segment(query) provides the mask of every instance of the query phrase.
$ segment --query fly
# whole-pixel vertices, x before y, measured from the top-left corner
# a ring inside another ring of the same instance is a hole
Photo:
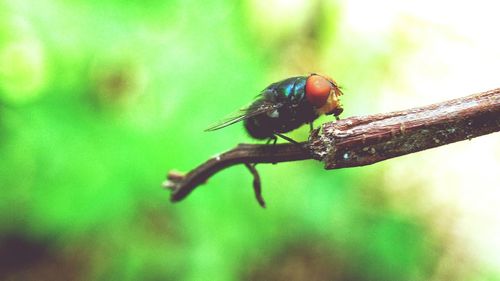
[[[307,76],[299,76],[288,78],[272,84],[265,88],[257,97],[249,107],[241,110],[234,116],[206,129],[206,131],[212,131],[220,129],[238,122],[243,121],[246,130],[250,136],[256,139],[263,139],[276,140],[277,135],[291,142],[296,142],[282,134],[298,128],[305,124],[310,124],[311,130],[313,121],[323,114],[332,115],[338,120],[338,116],[344,111],[339,99],[342,93],[335,81],[329,77],[313,73]]]

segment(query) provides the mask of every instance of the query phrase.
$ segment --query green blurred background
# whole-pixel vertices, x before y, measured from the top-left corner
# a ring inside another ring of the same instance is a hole
[[[453,2],[413,1],[226,1],[12,0],[0,0],[0,182],[2,189],[0,204],[0,280],[500,280],[500,218],[497,214],[500,158],[499,136],[493,135],[361,168],[325,171],[319,163],[309,161],[259,166],[268,208],[263,211],[254,200],[250,174],[240,166],[223,171],[178,204],[169,203],[169,193],[160,187],[168,169],[188,170],[213,155],[243,142],[253,142],[239,124],[210,134],[202,129],[246,104],[268,84],[290,76],[312,72],[329,73],[343,88],[344,117],[396,110],[462,96],[498,86],[497,63],[500,58],[495,4],[480,0],[472,6]],[[307,127],[289,134],[297,140],[307,139]]]

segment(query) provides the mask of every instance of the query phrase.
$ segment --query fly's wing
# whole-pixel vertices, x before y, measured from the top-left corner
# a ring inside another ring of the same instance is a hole
[[[213,125],[204,131],[214,131],[255,116],[262,114],[270,113],[282,106],[282,103],[277,103],[263,102],[262,104],[254,108],[250,107],[240,110],[235,113],[231,116]]]

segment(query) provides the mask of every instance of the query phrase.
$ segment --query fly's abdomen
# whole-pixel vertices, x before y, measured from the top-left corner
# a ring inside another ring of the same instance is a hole
[[[257,116],[259,117],[248,118],[250,119],[245,120],[244,125],[246,130],[251,137],[258,139],[267,139],[273,137],[274,133],[274,131],[267,123],[268,120],[262,116]]]
[[[246,119],[244,122],[244,127],[251,137],[258,139],[265,139],[273,137],[277,125],[276,120],[267,114],[265,113]],[[266,101],[262,100],[257,100],[247,109],[250,111],[260,107]]]
[[[311,122],[317,118],[318,116],[312,106],[311,106],[306,102],[302,102],[295,105],[288,103],[272,111],[249,118],[244,121],[244,126],[251,137],[259,139],[265,139],[273,137],[275,133],[286,133],[296,129],[303,125],[303,124]],[[257,100],[250,106],[249,111],[259,107],[267,101],[264,100]]]

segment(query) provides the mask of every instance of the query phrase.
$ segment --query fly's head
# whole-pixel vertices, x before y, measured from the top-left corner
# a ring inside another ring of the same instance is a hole
[[[307,79],[305,89],[305,95],[307,100],[316,108],[316,112],[320,115],[322,114],[333,115],[337,117],[343,112],[343,108],[340,102],[339,97],[343,94],[335,81],[331,78],[327,76],[316,74],[311,74]]]

